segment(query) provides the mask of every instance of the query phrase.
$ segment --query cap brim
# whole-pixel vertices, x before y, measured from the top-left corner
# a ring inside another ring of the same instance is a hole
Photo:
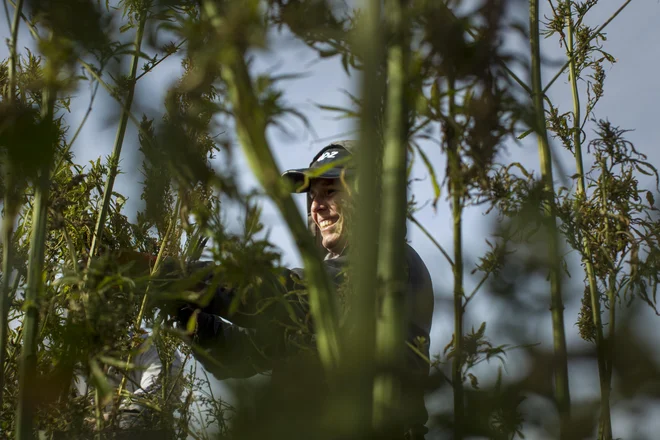
[[[302,169],[294,169],[285,171],[282,175],[282,177],[289,181],[292,185],[292,192],[297,193],[304,193],[309,191],[310,184],[312,179],[333,179],[340,178],[345,171],[345,168],[331,168],[319,175],[318,170],[307,168]]]

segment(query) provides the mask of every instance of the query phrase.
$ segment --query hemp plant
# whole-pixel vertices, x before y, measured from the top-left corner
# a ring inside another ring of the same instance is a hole
[[[100,77],[109,59],[120,57],[128,51],[124,44],[108,41],[107,16],[92,2],[78,2],[75,14],[80,20],[77,26],[68,22],[67,4],[35,1],[15,4],[10,62],[2,65],[2,101],[3,123],[0,132],[3,174],[4,236],[3,283],[8,283],[2,298],[1,388],[5,398],[0,401],[3,434],[30,439],[35,430],[57,431],[67,427],[67,420],[72,421],[72,433],[104,429],[101,408],[111,400],[106,374],[111,367],[119,367],[125,354],[135,350],[128,330],[140,333],[145,293],[136,288],[141,282],[122,260],[127,250],[152,254],[166,249],[151,229],[155,227],[138,214],[138,224],[131,224],[122,212],[127,198],[112,190],[127,123],[131,119],[130,102],[137,79],[136,71],[143,54],[140,49],[146,2],[126,2],[118,4],[130,17],[137,13],[138,29],[129,81],[123,84],[120,77],[114,89]],[[66,122],[71,97],[67,95],[81,79],[103,85],[123,106],[114,155],[108,168],[98,160],[85,167],[73,163],[71,147],[92,109],[95,91],[85,117],[71,139],[67,135],[69,128]],[[24,22],[38,43],[42,58],[29,52],[25,57],[17,54],[17,28]],[[156,326],[152,337],[162,348],[164,369],[170,368],[172,350],[179,342],[160,335]],[[96,397],[90,401],[87,392],[73,398],[70,390],[77,377],[87,377]],[[171,407],[171,385],[165,384],[162,402],[153,402],[159,408]],[[187,200],[213,200],[192,190]],[[81,66],[89,76],[83,77],[71,74]],[[191,202],[185,204],[192,211],[200,204]],[[168,246],[169,253],[180,252],[179,247]],[[109,262],[118,251],[121,255],[117,262]],[[181,425],[185,433],[190,432],[187,424]],[[13,234],[10,229],[16,219],[17,225]],[[152,63],[144,69],[151,71],[156,65]]]
[[[411,0],[368,1],[362,9],[327,0],[123,1],[105,7],[86,0],[75,2],[87,19],[68,21],[68,2],[16,1],[12,22],[28,28],[43,55],[19,54],[15,35],[10,42],[10,59],[0,70],[0,136],[3,206],[3,259],[0,346],[0,431],[26,438],[39,429],[47,435],[98,436],[114,434],[120,402],[137,397],[126,390],[142,343],[156,346],[165,371],[171,370],[177,349],[189,367],[175,378],[165,375],[160,393],[140,401],[158,414],[155,424],[179,438],[213,438],[213,426],[223,438],[303,438],[391,436],[406,410],[407,379],[402,367],[404,349],[423,354],[428,340],[403,345],[401,276],[407,218],[433,240],[445,260],[427,262],[434,273],[447,261],[452,272],[453,337],[441,355],[419,360],[433,365],[430,388],[453,397],[453,403],[429,417],[433,429],[451,431],[454,439],[478,436],[506,440],[524,435],[525,399],[530,392],[555,402],[561,417],[560,437],[569,439],[583,424],[580,409],[570,412],[561,285],[564,260],[558,251],[563,238],[579,253],[587,270],[579,330],[585,339],[595,341],[602,388],[600,438],[611,438],[609,400],[612,377],[622,345],[614,342],[627,333],[625,306],[637,298],[655,308],[659,246],[654,193],[642,187],[640,174],[657,179],[657,172],[616,126],[596,116],[596,102],[603,96],[604,64],[613,60],[601,48],[603,26],[588,28],[584,17],[598,2],[556,1],[546,32],[559,35],[569,61],[544,87],[541,77],[539,1],[530,2],[531,86],[515,75],[500,44],[506,25],[508,1],[483,1],[470,10],[466,3]],[[359,262],[347,278],[355,285],[333,290],[314,242],[279,175],[268,133],[290,115],[306,123],[301,111],[286,104],[282,81],[296,81],[298,76],[256,72],[254,57],[271,48],[271,37],[277,29],[288,31],[323,59],[335,57],[349,75],[361,74],[360,93],[348,95],[352,108],[321,107],[354,118],[359,131],[358,180],[351,256]],[[237,361],[196,340],[196,319],[175,326],[166,306],[184,301],[206,306],[217,288],[230,285],[237,293],[229,309],[241,306],[260,286],[282,283],[280,256],[260,218],[262,197],[272,199],[292,233],[305,263],[305,282],[281,298],[263,298],[243,323],[264,318],[281,327],[286,357],[246,330]],[[546,353],[525,341],[516,346],[495,343],[490,322],[465,328],[476,295],[515,295],[519,278],[541,275],[545,280],[550,268],[550,288],[539,282],[544,298],[551,297],[555,353]],[[120,105],[112,157],[78,165],[72,146],[89,115],[97,113],[96,89],[103,89]],[[434,208],[445,198],[451,209],[450,253],[434,239],[441,229],[417,222],[418,199],[409,190],[415,160],[427,169]],[[212,386],[199,365],[220,377],[258,359],[285,366],[264,387],[260,381],[234,386],[235,408]],[[177,55],[183,73],[168,89],[159,113],[136,116],[140,84]],[[486,255],[472,259],[464,225],[467,211],[486,205],[499,215],[499,234],[487,240]],[[129,143],[140,145],[143,210],[127,212],[127,197],[115,189]],[[537,134],[542,162],[540,178],[504,156],[504,147],[522,129]],[[555,188],[548,129],[576,157],[576,188]],[[515,347],[531,358],[528,376],[511,379],[500,372],[492,385],[475,368],[491,360],[501,361]],[[544,94],[567,69],[575,104],[570,112],[556,108]],[[85,83],[93,90],[83,122],[73,131],[67,111],[77,88]],[[244,191],[232,156],[240,147],[261,189]],[[224,223],[235,207],[241,211],[241,229],[233,232]],[[303,316],[295,316],[290,307],[294,298],[310,308]],[[48,145],[50,153],[21,155],[26,147]],[[478,276],[475,289],[466,293],[466,269]],[[264,313],[271,306],[282,306],[282,316]],[[542,258],[532,252],[541,245],[549,252]],[[444,162],[432,163],[434,147]],[[209,289],[195,291],[203,279]],[[589,152],[594,163],[583,163]]]
[[[399,123],[390,123],[382,115],[384,109],[405,108],[406,143],[410,160],[422,160],[431,175],[437,205],[441,188],[438,172],[430,161],[421,141],[439,143],[449,159],[445,181],[450,192],[454,219],[454,254],[453,258],[438,245],[454,271],[455,334],[449,359],[454,359],[452,383],[455,397],[455,417],[453,425],[458,439],[469,425],[464,419],[463,383],[467,378],[465,358],[462,354],[463,340],[462,322],[465,307],[480,288],[468,295],[463,292],[462,241],[462,211],[465,206],[481,203],[490,183],[489,175],[495,157],[505,139],[511,134],[522,109],[502,86],[509,80],[500,66],[502,54],[497,54],[496,43],[505,1],[485,6],[472,16],[457,18],[448,6],[428,2],[409,2],[403,15],[405,34],[410,33],[410,52],[408,66],[404,71],[407,85],[404,93],[392,95],[401,79],[401,71],[390,72],[380,53],[379,39],[384,39],[390,54],[400,49],[397,31],[388,27],[388,20],[380,24],[382,31],[376,32],[371,20],[378,9],[371,3],[364,10],[351,14],[323,12],[328,21],[308,25],[294,20],[294,11],[304,10],[304,3],[277,3],[282,13],[275,16],[276,22],[289,25],[292,31],[323,57],[339,56],[347,72],[361,71],[365,83],[362,96],[349,96],[355,108],[320,107],[358,120],[362,127],[368,127],[369,141],[376,145],[394,143],[397,136],[390,136]],[[397,234],[381,232],[377,250],[384,262],[387,257],[380,254],[394,245]],[[410,199],[405,207],[399,206],[396,213],[382,213],[383,220],[405,215],[426,231],[414,218]],[[360,190],[369,196],[357,205],[373,214],[378,192],[366,190],[361,182]],[[380,160],[375,146],[362,145],[362,154],[369,155],[370,173],[379,167]],[[379,105],[373,101],[379,90],[383,77],[388,95]],[[363,230],[356,238],[367,242],[368,234],[373,234],[378,227],[370,223],[371,231]],[[368,261],[361,261],[361,276],[367,278]],[[369,302],[367,292],[358,289],[359,301]],[[383,207],[392,202],[383,194]],[[379,279],[387,279],[379,266]],[[485,25],[475,26],[480,19],[485,19]],[[398,157],[398,167],[407,162]],[[389,7],[392,14],[400,9]],[[396,331],[395,326],[385,331]]]
[[[451,382],[454,396],[454,415],[453,426],[455,438],[462,438],[470,432],[463,385],[467,378],[465,350],[470,336],[463,334],[463,324],[466,307],[483,284],[482,280],[473,292],[466,294],[464,285],[463,212],[467,206],[481,204],[491,185],[491,173],[504,142],[512,136],[516,122],[524,112],[504,87],[511,80],[499,66],[504,55],[498,52],[497,41],[504,27],[501,22],[507,2],[494,2],[482,6],[475,15],[458,17],[446,6],[423,3],[420,26],[425,33],[417,55],[421,68],[418,73],[419,81],[417,120],[413,129],[413,139],[424,140],[432,139],[440,145],[447,158],[446,173],[444,178],[452,211],[453,256],[441,250],[451,265],[453,276],[454,329],[449,356],[452,362]],[[427,165],[434,182],[436,171],[430,166],[421,147],[415,142],[416,150]],[[429,130],[434,124],[440,127],[442,135],[439,141],[432,138]],[[435,204],[440,194],[440,186],[434,183],[436,194]]]
[[[594,119],[597,104],[605,93],[606,65],[615,63],[615,58],[602,48],[606,38],[603,29],[629,2],[625,2],[607,22],[598,27],[586,25],[588,14],[600,2],[550,1],[552,13],[548,21],[546,35],[557,35],[567,55],[568,73],[573,101],[572,111],[562,112],[550,102],[548,125],[554,135],[575,158],[576,173],[572,178],[576,184],[575,193],[565,192],[560,196],[562,231],[570,244],[580,255],[585,268],[585,295],[580,320],[581,336],[595,343],[600,378],[601,408],[598,438],[612,439],[612,428],[610,412],[611,378],[611,356],[615,335],[617,287],[606,288],[607,294],[603,295],[603,284],[615,286],[621,274],[615,263],[630,250],[622,249],[623,255],[612,255],[603,251],[596,242],[610,243],[614,234],[606,220],[593,218],[591,204],[595,193],[600,194],[598,209],[603,213],[608,209],[608,187],[620,179],[626,182],[626,195],[638,199],[640,190],[630,168],[626,168],[626,163],[638,163],[636,170],[644,174],[655,174],[655,169],[622,137],[624,132],[606,121]],[[583,147],[589,137],[587,128],[591,125],[595,126],[596,135],[589,143],[589,149],[596,162],[589,171],[584,169],[585,154]],[[623,214],[624,222],[634,222],[639,218],[648,217],[648,210],[654,210],[652,203],[648,208],[632,212],[627,208]],[[609,307],[609,334],[606,338],[601,308],[604,303]],[[593,231],[607,230],[607,237],[598,237]],[[609,258],[609,266],[603,266],[602,258]],[[603,145],[620,145],[616,148],[603,149]],[[599,171],[601,176],[593,176]],[[573,208],[568,210],[570,202]]]

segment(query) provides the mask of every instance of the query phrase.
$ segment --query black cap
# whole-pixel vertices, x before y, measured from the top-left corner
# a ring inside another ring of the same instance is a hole
[[[285,171],[282,176],[293,184],[295,193],[303,193],[309,191],[310,179],[333,179],[342,177],[351,173],[350,161],[352,154],[347,148],[350,145],[343,145],[349,141],[344,141],[331,144],[319,151],[310,164],[309,168],[295,169]]]

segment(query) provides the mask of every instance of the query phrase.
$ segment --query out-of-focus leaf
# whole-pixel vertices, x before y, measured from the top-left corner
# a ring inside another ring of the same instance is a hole
[[[102,406],[109,404],[112,399],[112,388],[109,383],[106,376],[103,372],[98,363],[96,359],[93,358],[89,360],[89,365],[91,378],[91,381],[98,391],[100,401]]]
[[[199,314],[198,310],[194,310],[196,311],[190,316],[186,325],[186,330],[188,334],[193,334],[196,328],[197,324],[197,315]]]
[[[128,363],[125,361],[120,359],[114,358],[107,356],[100,355],[96,357],[99,361],[107,365],[112,366],[121,370],[128,370],[135,369],[136,365],[132,363]]]
[[[434,192],[433,206],[436,207],[438,201],[441,195],[441,188],[434,168],[427,155],[419,145],[415,145],[415,146],[421,157],[430,175],[433,188]]]

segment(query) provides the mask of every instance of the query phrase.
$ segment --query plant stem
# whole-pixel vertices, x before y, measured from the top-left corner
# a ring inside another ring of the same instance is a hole
[[[12,270],[11,258],[13,258],[11,250],[12,242],[13,226],[17,210],[14,198],[11,193],[14,182],[11,169],[7,169],[5,176],[4,212],[2,226],[3,259],[2,268],[2,278],[0,288],[0,409],[3,404],[4,378],[4,365],[7,358],[8,319],[10,304],[10,291],[9,287]],[[9,44],[10,53],[8,75],[8,92],[7,101],[10,108],[15,99],[16,67],[17,53],[16,48],[23,0],[18,0],[14,13]],[[10,167],[10,163],[4,166]]]
[[[140,80],[142,77],[149,73],[162,62],[168,58],[172,55],[176,54],[181,47],[188,41],[184,38],[175,46],[175,50],[165,55],[158,60],[146,70],[136,77],[136,81]]]
[[[67,154],[70,152],[73,145],[77,139],[89,116],[93,108],[93,104],[99,87],[99,82],[97,81],[94,86],[86,112],[70,141],[67,144],[63,152],[61,153],[60,158],[56,165],[53,169],[56,174],[60,167],[66,158]]]
[[[448,105],[449,117],[445,127],[445,140],[447,149],[453,225],[454,264],[452,268],[454,281],[454,354],[452,362],[452,378],[454,398],[454,439],[462,440],[464,427],[464,397],[462,367],[463,355],[463,320],[464,306],[463,301],[464,295],[463,274],[462,234],[463,189],[461,167],[461,163],[457,133],[455,93],[455,79],[451,71],[448,76]]]
[[[602,440],[611,440],[611,423],[609,398],[610,390],[610,385],[607,377],[606,350],[602,326],[600,300],[593,264],[593,256],[588,240],[584,236],[583,241],[584,260],[589,284],[593,323],[596,330],[596,341],[597,359],[600,381],[601,403],[601,419],[600,424],[602,432]],[[572,86],[573,108],[573,141],[578,179],[577,198],[580,202],[586,199],[586,190],[582,151],[581,134],[581,116],[580,99],[577,81],[576,53],[574,51],[574,27],[572,13],[569,13],[566,19],[567,33],[566,51],[569,58],[569,80]],[[576,209],[581,208],[576,205]]]
[[[609,305],[609,331],[606,344],[603,335],[603,353],[604,374],[605,378],[601,380],[601,387],[608,393],[602,396],[603,401],[607,400],[607,420],[603,414],[601,423],[603,430],[603,440],[611,440],[612,436],[610,406],[610,401],[609,401],[611,389],[612,363],[614,354],[614,350],[616,311],[616,276],[617,270],[615,266],[614,259],[606,255],[610,266],[609,271],[607,290]],[[610,178],[609,172],[604,162],[601,162],[601,169],[600,194],[603,213],[608,213],[608,181]],[[601,245],[601,252],[613,249],[612,236],[609,219],[604,215],[605,221],[605,250]]]
[[[28,274],[24,308],[25,312],[23,324],[24,329],[20,363],[19,388],[19,394],[16,419],[16,440],[30,440],[33,436],[34,422],[33,424],[35,406],[38,393],[34,386],[37,373],[37,343],[39,312],[38,304],[39,294],[43,287],[43,278],[45,246],[47,230],[47,212],[50,181],[50,163],[44,163],[35,183],[35,192],[33,210],[33,222],[30,240]],[[48,86],[44,89],[42,101],[42,123],[53,123],[53,113],[55,99],[54,92]],[[56,142],[53,138],[46,142]],[[51,149],[50,144],[46,148]]]
[[[374,420],[376,431],[384,433],[388,431],[403,432],[401,401],[402,383],[396,372],[403,368],[405,341],[405,272],[400,269],[406,265],[406,258],[407,166],[408,113],[406,87],[409,55],[408,42],[404,28],[404,14],[408,2],[404,0],[390,0],[385,3],[386,15],[393,39],[388,51],[387,108],[385,142],[383,156],[381,221],[378,260],[378,278],[382,280],[384,289],[381,309],[376,325],[376,342],[378,366],[391,373],[375,377],[374,392]]]
[[[613,268],[609,277],[608,296],[610,317],[609,315],[609,329],[607,341],[607,349],[608,353],[607,360],[607,377],[608,393],[611,389],[611,380],[612,376],[614,352],[616,323],[616,302],[617,296],[615,288],[616,275]],[[612,437],[611,428],[610,429],[610,437]],[[611,425],[611,419],[610,421],[610,427]]]
[[[9,212],[11,208],[7,205],[8,197],[5,197],[5,211],[2,226],[3,259],[2,270],[2,275],[0,295],[0,409],[3,403],[4,379],[4,367],[7,357],[7,343],[9,331],[8,326],[8,318],[11,304],[10,297],[10,276],[12,272],[11,258],[13,258],[11,253],[14,216]]]
[[[135,51],[133,57],[129,79],[130,84],[125,104],[122,110],[120,121],[117,131],[112,155],[109,162],[109,174],[105,185],[102,203],[98,216],[89,252],[87,267],[89,267],[95,255],[101,241],[108,211],[113,192],[113,188],[116,176],[118,172],[118,166],[130,111],[134,95],[136,82],[135,80],[139,62],[143,35],[148,13],[144,12],[140,18],[134,44]]]
[[[98,389],[94,389],[94,397],[95,419],[95,424],[97,432],[96,437],[97,440],[100,440],[101,432],[103,428],[103,418],[102,414],[100,394]]]
[[[420,229],[441,253],[452,267],[455,265],[451,258],[447,252],[437,241],[423,225],[418,221],[415,216],[411,214],[407,217],[410,221],[420,228]]]
[[[10,44],[9,48],[10,52],[8,70],[8,100],[9,104],[13,103],[16,97],[15,91],[16,79],[17,48],[16,50],[18,38],[18,33],[23,4],[23,0],[17,0],[14,13],[11,30]]]
[[[535,113],[535,129],[537,133],[542,178],[545,189],[544,211],[548,237],[548,245],[551,288],[551,307],[555,358],[554,362],[555,388],[555,397],[561,420],[560,431],[561,438],[565,439],[569,434],[568,429],[570,418],[570,397],[568,377],[568,364],[564,323],[564,309],[561,285],[560,259],[555,211],[555,196],[553,182],[551,153],[547,135],[541,77],[541,67],[539,33],[539,0],[530,0],[530,33],[532,96]]]
[[[222,74],[229,88],[229,98],[232,104],[237,133],[249,165],[266,193],[275,203],[290,229],[300,251],[305,270],[305,277],[308,282],[311,312],[314,319],[319,356],[326,369],[332,369],[338,365],[340,356],[338,325],[338,307],[333,290],[318,251],[300,214],[290,194],[281,180],[279,172],[266,137],[267,122],[254,90],[243,52],[236,47],[228,48],[224,54],[227,56]],[[213,27],[222,35],[223,31],[223,24],[213,1],[203,0],[202,6]]]
[[[346,399],[345,405],[349,405],[356,421],[354,431],[366,433],[374,428],[374,403],[374,380],[376,353],[376,309],[378,290],[377,272],[378,266],[380,222],[372,220],[380,218],[380,172],[382,164],[380,125],[382,111],[381,107],[385,90],[385,81],[381,72],[386,54],[383,38],[382,19],[383,10],[381,0],[367,0],[364,5],[364,20],[355,45],[362,55],[363,67],[360,83],[362,106],[359,122],[359,143],[355,153],[356,171],[359,190],[354,193],[355,212],[350,237],[352,247],[348,251],[352,263],[349,268],[349,278],[352,283],[352,293],[344,338],[346,353],[346,374],[353,389]]]

